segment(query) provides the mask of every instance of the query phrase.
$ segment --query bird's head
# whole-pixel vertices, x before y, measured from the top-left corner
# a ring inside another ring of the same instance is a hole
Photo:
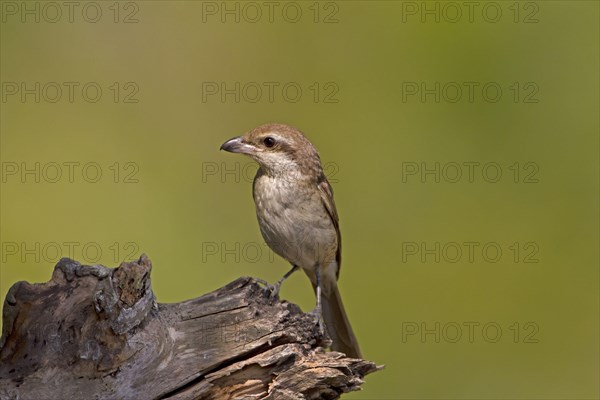
[[[322,169],[318,152],[309,140],[296,128],[282,124],[265,124],[254,129],[241,136],[233,138],[225,142],[219,149],[230,152],[245,154],[257,161],[263,171],[270,175],[286,176],[297,173],[313,176],[322,173]]]

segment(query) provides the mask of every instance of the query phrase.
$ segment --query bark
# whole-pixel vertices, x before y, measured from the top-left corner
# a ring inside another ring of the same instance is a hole
[[[272,297],[267,289],[253,278],[243,277],[213,292],[194,299],[174,304],[158,304],[152,292],[150,277],[151,261],[143,254],[137,262],[124,263],[113,269],[99,265],[87,266],[65,257],[56,265],[51,281],[41,284],[17,283],[11,287],[4,302],[2,336],[0,340],[0,399],[27,400],[58,399],[334,399],[347,392],[359,389],[365,375],[381,368],[371,362],[348,358],[341,353],[324,351],[330,339],[321,336],[314,317],[301,311],[298,306]]]

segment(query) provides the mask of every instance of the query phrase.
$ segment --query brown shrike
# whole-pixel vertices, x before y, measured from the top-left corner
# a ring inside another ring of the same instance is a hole
[[[263,238],[273,251],[291,263],[293,267],[273,288],[274,295],[278,293],[281,283],[300,267],[308,276],[315,290],[317,298],[316,312],[322,330],[322,312],[329,335],[333,341],[332,348],[354,358],[362,358],[358,343],[345,312],[337,284],[341,262],[341,240],[338,216],[331,187],[324,174],[318,152],[312,144],[298,129],[282,124],[266,124],[252,130],[242,136],[234,138],[224,143],[220,148],[229,152],[245,154],[257,161],[260,167],[253,181],[253,193],[258,221]]]

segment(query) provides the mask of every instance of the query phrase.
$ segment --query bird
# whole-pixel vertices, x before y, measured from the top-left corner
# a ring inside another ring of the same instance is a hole
[[[253,195],[259,227],[265,241],[274,252],[292,264],[292,268],[272,287],[272,293],[277,296],[282,283],[301,267],[312,283],[316,296],[316,307],[313,313],[317,315],[320,331],[324,332],[323,319],[332,342],[332,350],[341,352],[352,358],[362,358],[358,342],[345,311],[337,283],[341,265],[341,238],[338,214],[333,196],[333,190],[324,173],[318,151],[302,132],[296,128],[285,124],[272,123],[259,126],[240,136],[232,138],[221,145],[220,150],[249,156],[260,165],[253,181]]]

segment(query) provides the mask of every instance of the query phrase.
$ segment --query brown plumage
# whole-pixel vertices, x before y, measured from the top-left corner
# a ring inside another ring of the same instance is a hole
[[[221,146],[222,150],[245,154],[257,161],[260,167],[253,182],[253,192],[260,229],[267,244],[278,254],[290,262],[294,267],[276,286],[277,292],[282,281],[298,267],[303,269],[311,281],[317,295],[317,312],[322,311],[329,334],[333,342],[332,348],[351,357],[362,358],[359,346],[347,317],[337,285],[341,263],[341,239],[338,216],[333,197],[333,191],[323,171],[318,153],[314,146],[298,129],[282,124],[266,124],[252,130],[242,136],[229,140]]]

